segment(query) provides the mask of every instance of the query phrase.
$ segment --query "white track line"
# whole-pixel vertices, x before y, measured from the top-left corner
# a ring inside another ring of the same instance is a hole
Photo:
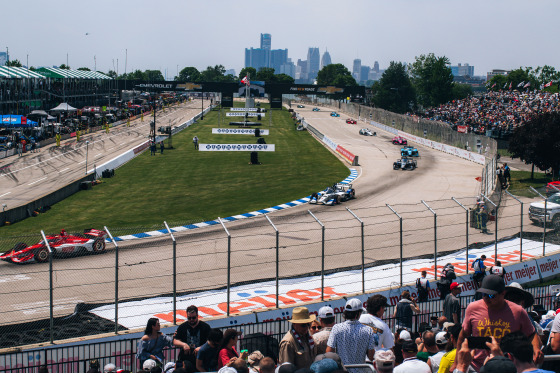
[[[5,193],[1,195],[0,196],[1,197],[2,197],[11,193],[12,192],[9,192]]]
[[[27,184],[30,186],[44,180],[48,178],[49,177],[44,177],[40,179],[39,179],[34,182]]]
[[[59,172],[63,172],[70,169],[69,167],[67,168],[65,168],[59,171]]]

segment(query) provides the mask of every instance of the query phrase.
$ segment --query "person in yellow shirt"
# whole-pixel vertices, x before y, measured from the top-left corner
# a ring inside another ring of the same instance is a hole
[[[448,348],[448,352],[443,355],[440,362],[438,373],[450,373],[454,371],[455,365],[455,359],[457,347],[458,338],[461,330],[461,325],[458,324],[451,326],[447,330],[449,342]]]

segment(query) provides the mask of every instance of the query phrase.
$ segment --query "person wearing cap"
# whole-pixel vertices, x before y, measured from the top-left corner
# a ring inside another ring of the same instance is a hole
[[[386,309],[389,305],[385,296],[378,294],[369,297],[366,303],[367,314],[362,314],[359,320],[362,324],[370,327],[375,335],[375,346],[374,348],[376,351],[382,348],[392,349],[394,345],[394,337],[389,327],[382,319]]]
[[[344,365],[365,363],[366,355],[370,362],[373,358],[375,350],[375,336],[371,328],[360,323],[359,320],[363,310],[362,302],[358,298],[354,298],[347,301],[343,315],[345,319],[345,322],[338,324],[333,327],[327,343],[327,352],[334,352],[339,355]],[[349,369],[351,372],[356,370]]]
[[[295,307],[292,312],[292,319],[288,320],[292,324],[292,328],[285,335],[279,345],[279,364],[290,363],[295,365],[299,369],[309,368],[316,354],[316,347],[313,339],[309,334],[309,324],[316,319],[315,315],[309,313],[308,307]]]
[[[247,362],[249,366],[249,371],[252,372],[259,372],[260,365],[260,361],[264,358],[264,355],[259,351],[257,350],[248,355]]]
[[[314,361],[316,362],[320,361],[324,359],[331,359],[336,362],[339,371],[343,372],[347,371],[346,370],[339,355],[333,352],[327,352],[329,353],[320,354],[316,356]]]
[[[105,373],[112,373],[116,372],[116,367],[113,363],[109,363],[105,365],[103,371]]]
[[[447,320],[456,324],[460,323],[461,311],[461,307],[460,300],[458,296],[461,293],[463,285],[456,282],[452,282],[450,286],[451,293],[448,294],[445,299],[443,305],[443,316],[445,316]]]
[[[490,337],[494,337],[499,343],[504,335],[511,332],[520,331],[526,335],[533,343],[535,355],[535,362],[540,362],[543,355],[537,340],[533,340],[536,336],[535,329],[526,311],[520,306],[505,299],[506,290],[504,281],[500,276],[494,275],[487,275],[482,281],[481,287],[478,291],[482,294],[482,299],[473,302],[468,305],[465,313],[465,317],[462,326],[463,329],[459,337],[458,346],[461,346],[468,336]],[[487,350],[476,350],[472,364],[475,370],[479,371],[488,355]]]
[[[319,309],[318,314],[319,320],[322,327],[322,330],[313,335],[313,339],[315,343],[316,347],[316,351],[317,355],[325,353],[327,348],[327,342],[331,332],[332,328],[335,323],[335,317],[334,310],[329,306],[324,306]]]
[[[427,363],[431,368],[433,373],[437,372],[439,370],[439,366],[442,358],[445,354],[448,341],[447,337],[449,333],[441,331],[443,332],[438,332],[435,336],[435,344],[438,351],[433,355],[428,358]]]
[[[431,369],[429,365],[416,357],[418,352],[418,348],[415,342],[406,340],[402,344],[402,348],[403,362],[399,365],[394,368],[393,373],[432,373]]]
[[[378,373],[392,373],[395,363],[396,358],[394,353],[389,349],[376,350],[374,356],[373,365]]]
[[[447,334],[450,344],[446,348],[447,351],[442,357],[439,364],[439,368],[437,372],[441,373],[445,373],[452,372],[452,367],[454,366],[457,348],[458,339],[462,329],[460,325],[453,325],[448,328]]]
[[[151,359],[148,359],[144,361],[142,365],[143,370],[150,372],[151,372],[151,370],[155,368],[158,364],[155,360]],[[160,371],[161,373],[161,369],[160,367]]]
[[[393,316],[396,320],[395,328],[405,328],[408,330],[412,330],[412,321],[414,312],[419,313],[419,309],[415,301],[412,299],[409,290],[404,290],[401,295],[401,298],[397,304],[394,311]]]

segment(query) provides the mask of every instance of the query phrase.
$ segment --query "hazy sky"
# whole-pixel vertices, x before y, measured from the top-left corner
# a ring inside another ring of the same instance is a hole
[[[208,65],[222,64],[228,69],[235,69],[237,74],[244,65],[244,48],[259,47],[261,33],[271,33],[273,49],[287,49],[291,60],[306,59],[308,47],[319,47],[321,56],[327,47],[334,63],[344,63],[351,71],[353,59],[360,58],[363,65],[371,66],[377,60],[383,70],[392,61],[412,62],[417,55],[431,53],[447,56],[452,64],[467,63],[475,66],[475,75],[482,75],[494,68],[511,69],[520,67],[550,65],[560,71],[560,51],[557,40],[559,28],[557,18],[560,13],[560,1],[556,0],[309,0],[199,0],[195,1],[177,0],[98,0],[94,1],[68,0],[31,0],[27,1],[1,1],[0,52],[9,48],[11,59],[17,58],[25,65],[28,54],[30,66],[51,66],[66,63],[67,56],[71,68],[88,67],[94,70],[94,55],[99,71],[117,70],[121,74],[125,69],[125,50],[128,50],[127,71],[159,69],[171,79],[184,66],[194,66],[203,71]]]

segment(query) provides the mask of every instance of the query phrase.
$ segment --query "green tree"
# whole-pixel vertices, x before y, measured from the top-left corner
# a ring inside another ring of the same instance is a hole
[[[92,70],[86,67],[81,67],[76,70],[85,71],[90,71]]]
[[[135,80],[148,80],[145,74],[145,73],[140,70],[136,70],[133,72],[131,72],[127,74],[123,74],[120,78],[120,79]]]
[[[379,81],[374,83],[372,87],[373,101],[376,106],[397,113],[405,113],[415,106],[416,102],[416,98],[415,91],[410,78],[406,71],[406,65],[400,62],[391,61],[389,66],[385,71]]]
[[[275,69],[273,68],[268,68],[264,67],[260,69],[259,69],[255,76],[254,80],[263,81],[267,83],[274,83],[275,81]]]
[[[208,66],[206,70],[205,70],[201,73],[202,77],[202,81],[207,82],[220,82],[224,81],[225,77],[225,67],[222,65],[215,65],[214,67],[210,66]]]
[[[436,57],[432,52],[430,54],[417,57],[414,63],[409,66],[409,72],[418,95],[418,101],[424,106],[429,107],[438,105],[449,101],[452,97],[452,92],[453,76],[451,70],[448,66],[450,63],[448,58],[444,56],[440,57]]]
[[[342,64],[331,64],[324,67],[318,72],[317,77],[317,85],[326,85],[349,86],[358,86],[355,80],[352,76],[349,70]]]
[[[23,66],[21,62],[17,59],[15,59],[6,62],[6,66],[15,67],[21,67]]]
[[[465,84],[453,83],[452,90],[452,99],[456,100],[460,100],[472,95],[473,94],[473,90],[471,86],[467,84]]]
[[[487,90],[490,91],[499,91],[505,89],[509,89],[509,85],[511,82],[511,80],[508,80],[508,76],[504,75],[495,75],[491,80],[487,82]],[[515,86],[512,82],[512,88],[517,86]]]
[[[292,77],[286,74],[282,74],[284,73],[275,75],[275,83],[289,84],[293,84],[295,81],[296,80]]]
[[[110,78],[116,79],[117,77],[117,73],[115,71],[111,70],[109,70],[107,74],[107,76],[112,77]]]
[[[533,68],[524,68],[526,69],[520,68],[511,71],[507,76],[508,82],[512,82],[512,89],[517,89],[522,90],[524,86],[518,87],[521,83],[526,84],[529,82],[531,83],[530,89],[534,89],[537,85],[537,81],[533,74],[531,74]]]
[[[70,70],[70,66],[69,66],[65,64],[62,64],[58,67],[61,69]]]
[[[201,74],[197,68],[193,67],[186,67],[181,70],[177,79],[179,81],[186,82],[197,83],[201,81]]]
[[[242,80],[245,76],[249,76],[251,78],[249,79],[254,79],[255,76],[256,78],[257,73],[256,69],[252,67],[245,67],[240,71],[239,76],[239,80]]]
[[[518,127],[514,130],[509,143],[508,149],[513,158],[519,158],[527,164],[534,164],[542,170],[553,169],[553,179],[557,179],[560,168],[560,127],[560,112],[552,112],[535,116],[524,124]]]
[[[146,70],[144,74],[147,81],[161,81],[165,80],[160,70]]]

